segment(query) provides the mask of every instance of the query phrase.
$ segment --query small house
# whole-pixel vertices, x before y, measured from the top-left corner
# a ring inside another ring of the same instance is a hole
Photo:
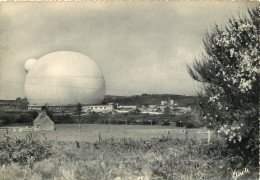
[[[41,112],[40,112],[36,118],[33,122],[33,127],[36,131],[41,130],[54,130],[54,123],[50,118],[46,112],[45,110]]]

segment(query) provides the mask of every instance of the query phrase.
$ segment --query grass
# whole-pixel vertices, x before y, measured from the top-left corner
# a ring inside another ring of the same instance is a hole
[[[146,125],[120,125],[88,124],[81,124],[79,129],[79,124],[55,124],[55,131],[49,131],[43,132],[45,131],[35,132],[14,132],[12,133],[19,137],[25,138],[28,133],[31,133],[39,138],[43,138],[47,137],[49,140],[68,141],[79,141],[94,142],[99,140],[99,134],[102,139],[113,138],[127,138],[138,139],[142,138],[143,139],[147,139],[155,137],[168,136],[170,135],[173,138],[185,139],[186,137],[185,132],[187,131],[183,128],[178,128],[174,126]],[[188,129],[188,139],[198,139],[207,138],[208,134],[208,130],[202,128],[200,129]]]
[[[230,156],[225,144],[222,140],[213,138],[209,145],[205,138],[195,140],[193,139],[186,140],[186,138],[176,139],[173,133],[165,135],[159,135],[162,131],[167,132],[169,128],[165,127],[154,126],[153,130],[160,132],[157,137],[135,138],[123,137],[106,138],[101,141],[92,142],[88,141],[73,140],[69,141],[51,140],[38,136],[30,135],[25,138],[18,138],[9,134],[0,145],[1,150],[0,159],[0,175],[1,179],[26,179],[30,180],[45,179],[66,179],[70,180],[77,179],[89,179],[93,180],[98,179],[118,180],[125,179],[150,179],[154,180],[165,179],[183,180],[190,179],[241,179],[242,176],[236,178],[231,174],[234,172],[242,172],[244,167],[239,167],[240,158]],[[124,128],[130,132],[134,133],[144,130],[148,130],[152,127],[130,126],[111,126],[111,133],[114,127],[120,129],[117,133],[124,132]],[[249,168],[249,172],[243,175],[243,179],[256,179],[259,171]],[[107,131],[107,127],[103,126],[100,128],[94,128],[93,132],[100,130]],[[67,129],[62,131],[70,133],[72,126],[66,125]],[[86,127],[86,134],[90,132]],[[38,150],[42,150],[40,157]],[[172,126],[172,130],[177,130]]]

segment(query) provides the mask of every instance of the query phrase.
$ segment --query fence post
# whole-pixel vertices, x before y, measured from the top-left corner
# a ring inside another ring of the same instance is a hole
[[[210,132],[210,128],[208,131],[208,145],[210,142],[211,135]]]
[[[101,136],[99,131],[99,143],[101,140]]]
[[[108,127],[107,125],[108,128],[107,130],[109,133],[109,118],[108,121],[108,125],[107,123]]]
[[[188,132],[187,128],[185,128],[186,130],[185,134],[186,138],[187,141],[188,139]]]

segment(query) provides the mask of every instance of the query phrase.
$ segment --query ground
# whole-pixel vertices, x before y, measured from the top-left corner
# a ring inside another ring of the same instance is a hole
[[[197,129],[187,129],[187,135],[186,134],[186,128],[178,128],[174,126],[146,125],[119,125],[89,124],[55,124],[55,131],[37,131],[15,132],[11,132],[11,134],[14,134],[19,137],[25,137],[29,132],[41,138],[48,137],[46,138],[50,140],[67,141],[79,141],[94,142],[99,140],[99,136],[101,139],[105,139],[113,137],[116,138],[121,138],[146,139],[155,137],[170,136],[173,138],[186,139],[186,135],[189,139],[195,139],[208,138],[208,130],[203,128]],[[211,138],[213,133],[211,131]]]
[[[206,129],[192,129],[178,128],[174,126],[144,125],[116,125],[82,124],[63,124],[55,124],[55,131],[40,131],[8,132],[9,135],[1,142],[0,165],[0,176],[2,180],[17,179],[21,178],[30,180],[39,179],[89,179],[93,180],[106,179],[110,180],[121,179],[149,179],[153,180],[166,179],[186,180],[187,179],[210,179],[217,180],[222,179],[231,180],[241,178],[245,168],[240,166],[241,159],[234,157],[227,151],[226,146],[221,138],[216,138]],[[248,173],[243,175],[243,179],[256,179],[259,172],[258,169],[248,167]],[[197,141],[189,140],[185,140],[186,138],[191,139],[197,139]],[[206,141],[209,136],[211,138],[210,142]],[[100,137],[104,140],[99,141]],[[28,136],[26,137],[27,134],[33,134]]]

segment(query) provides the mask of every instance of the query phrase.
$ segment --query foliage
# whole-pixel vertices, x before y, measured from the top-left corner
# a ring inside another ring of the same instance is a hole
[[[193,66],[188,68],[190,75],[196,80],[203,83],[203,88],[200,94],[199,93],[201,109],[204,113],[204,121],[207,121],[208,127],[217,129],[219,134],[226,138],[229,148],[236,150],[235,153],[243,158],[245,165],[250,162],[258,166],[259,144],[259,123],[258,119],[259,103],[259,75],[258,77],[259,63],[258,57],[259,55],[258,16],[258,8],[248,10],[248,14],[237,18],[233,17],[229,19],[229,23],[225,27],[221,28],[216,25],[211,33],[206,33],[204,40],[204,47],[205,51],[199,60],[196,60]]]
[[[76,115],[78,116],[78,120],[79,126],[80,128],[80,123],[83,123],[81,121],[82,107],[81,103],[78,103],[76,107]]]
[[[76,123],[75,118],[76,120],[75,115],[62,113],[63,114],[59,113],[61,114],[53,114],[53,119],[52,119],[55,124],[65,123],[66,124],[71,123],[75,123],[75,121]]]
[[[79,117],[82,113],[82,106],[79,102],[76,107],[76,113]]]
[[[173,122],[178,119],[173,116],[175,115],[170,114],[152,115],[139,113],[115,114],[111,116],[111,114],[107,113],[91,113],[87,114],[83,114],[79,117],[81,117],[81,121],[80,122],[84,124],[108,124],[106,123],[113,124],[144,124],[151,125],[151,120],[153,125],[160,125],[164,124],[165,125]],[[58,113],[60,114],[53,114],[53,119],[55,123],[77,123],[77,118],[75,115],[71,114],[62,114]]]
[[[35,162],[41,161],[51,156],[51,142],[46,140],[40,140],[35,138],[30,134],[26,136],[26,139],[19,138],[10,136],[11,135],[5,135],[5,139],[4,140],[0,142],[0,164],[2,165],[4,164],[17,163],[21,165],[29,165],[31,168]]]
[[[51,118],[49,119],[53,119],[53,112],[47,107],[49,106],[42,106],[41,110],[46,112],[46,114]]]
[[[145,105],[156,105],[160,104],[161,101],[167,101],[168,99],[172,99],[176,102],[177,102],[179,106],[192,106],[195,104],[196,98],[195,96],[185,96],[181,95],[163,94],[144,94],[140,95],[126,96],[107,96],[105,97],[105,101],[108,103],[117,103],[120,105],[136,105],[140,107],[140,106]]]
[[[19,112],[21,113],[13,112],[6,112],[2,111],[1,113],[0,111],[0,117],[1,123],[0,125],[7,125],[17,123],[21,123],[32,124],[33,120],[37,117],[38,113],[34,111],[30,112]]]
[[[209,146],[206,141],[199,142],[174,139],[167,137],[154,138],[142,140],[125,139],[127,138],[117,139],[113,138],[94,143],[80,142],[53,142],[51,157],[47,156],[40,161],[35,161],[31,167],[19,165],[16,161],[11,164],[5,164],[6,168],[2,167],[0,170],[1,179],[17,179],[17,177],[27,177],[23,179],[116,179],[184,179],[231,179],[231,175],[234,170],[240,172],[240,167],[238,163],[238,159],[230,156],[225,144],[220,140],[214,140]],[[249,168],[249,172],[248,177],[252,176],[256,177],[253,170]],[[25,154],[24,158],[30,157],[30,154]],[[233,159],[233,164],[230,163],[229,158]],[[259,172],[256,169],[256,174]]]

